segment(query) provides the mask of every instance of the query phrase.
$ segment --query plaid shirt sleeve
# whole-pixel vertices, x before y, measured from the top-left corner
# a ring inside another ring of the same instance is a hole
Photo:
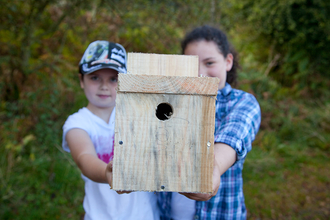
[[[254,96],[248,93],[238,90],[232,89],[230,93],[226,96],[221,98],[218,94],[218,100],[216,103],[215,142],[219,142],[224,143],[232,147],[236,151],[237,155],[237,160],[236,162],[245,158],[247,154],[252,148],[252,143],[259,129],[261,118],[261,114],[259,105],[257,101]]]

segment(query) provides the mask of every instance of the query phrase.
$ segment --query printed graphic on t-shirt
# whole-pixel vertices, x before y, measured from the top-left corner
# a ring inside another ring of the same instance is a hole
[[[96,146],[95,146],[98,157],[100,159],[106,163],[108,163],[113,160],[113,156],[114,136],[110,136],[99,136],[97,140],[96,141]]]

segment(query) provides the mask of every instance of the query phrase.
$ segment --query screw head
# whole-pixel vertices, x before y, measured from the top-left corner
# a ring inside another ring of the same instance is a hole
[[[210,147],[211,145],[211,143],[209,142],[207,142],[207,147]]]
[[[165,189],[165,185],[164,187],[162,184],[161,189]]]
[[[123,141],[119,141],[119,144],[122,145],[123,143]]]

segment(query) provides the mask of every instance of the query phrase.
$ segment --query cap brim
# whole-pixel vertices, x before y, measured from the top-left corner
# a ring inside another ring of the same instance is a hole
[[[127,72],[126,69],[119,66],[115,64],[100,64],[94,65],[90,67],[88,67],[88,64],[81,64],[79,68],[79,72],[84,75],[86,75],[101,69],[112,69],[118,71],[118,73],[125,73]]]

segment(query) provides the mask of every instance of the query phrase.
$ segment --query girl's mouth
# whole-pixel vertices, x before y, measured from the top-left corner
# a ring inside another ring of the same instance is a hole
[[[100,99],[105,99],[110,97],[110,95],[98,95],[98,97],[102,98]]]

